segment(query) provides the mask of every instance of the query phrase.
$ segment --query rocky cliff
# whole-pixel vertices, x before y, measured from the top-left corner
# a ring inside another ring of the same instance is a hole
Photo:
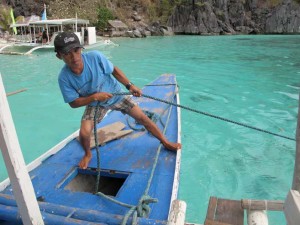
[[[154,27],[157,31],[157,24],[169,26],[162,29],[158,29],[159,32],[150,32],[156,35],[166,35],[163,31],[168,30],[170,26],[176,34],[182,34],[208,35],[229,34],[267,34],[300,33],[300,9],[299,0],[205,0],[181,1],[183,3],[176,6],[174,2],[180,2],[178,1],[168,1],[170,12],[167,24],[159,23],[158,20],[163,19],[158,16],[160,12],[153,12],[159,10],[159,4],[166,1],[126,0],[109,0],[105,1],[93,0],[25,0],[5,0],[1,1],[14,8],[15,16],[21,15],[28,16],[32,14],[41,15],[44,2],[47,6],[48,18],[65,18],[74,17],[76,12],[80,18],[89,19],[92,24],[96,22],[97,18],[97,5],[103,5],[111,9],[116,17],[124,22],[133,30],[150,30]],[[138,20],[132,17],[138,12]]]
[[[172,27],[174,32],[178,34],[216,35],[217,34],[267,34],[300,33],[300,5],[293,0],[283,0],[280,2],[275,2],[266,4],[266,1],[258,0],[208,0],[201,3],[197,3],[193,5],[183,5],[177,6],[168,21],[168,26]]]

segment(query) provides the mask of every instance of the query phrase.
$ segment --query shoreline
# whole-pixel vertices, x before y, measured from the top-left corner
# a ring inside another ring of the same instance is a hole
[[[5,39],[4,38],[0,38],[0,49],[8,44],[10,43]]]

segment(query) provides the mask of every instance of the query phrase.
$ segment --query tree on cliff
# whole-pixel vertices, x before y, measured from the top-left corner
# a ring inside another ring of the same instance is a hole
[[[96,23],[97,30],[99,30],[103,32],[107,26],[108,20],[110,20],[114,19],[114,17],[111,11],[107,8],[103,7],[99,7],[97,10],[98,18],[97,25]]]
[[[1,5],[0,3],[0,25],[4,31],[9,31],[10,33],[14,30],[9,26],[14,22],[12,21],[11,12],[12,8],[6,5]],[[24,21],[24,17],[23,16],[19,16],[15,18],[15,22],[22,22]]]
[[[3,5],[0,5],[0,25],[4,31],[9,31],[10,29],[10,25],[12,22],[11,13],[10,15],[11,8],[7,6]]]

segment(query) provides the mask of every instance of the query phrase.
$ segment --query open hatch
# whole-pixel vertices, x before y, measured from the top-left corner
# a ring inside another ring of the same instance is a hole
[[[85,170],[78,168],[73,169],[60,184],[59,187],[73,192],[82,192],[95,193],[98,172],[95,169],[89,168]],[[125,172],[110,170],[100,170],[100,179],[97,192],[101,192],[106,195],[112,196],[116,196],[119,191],[130,174]]]

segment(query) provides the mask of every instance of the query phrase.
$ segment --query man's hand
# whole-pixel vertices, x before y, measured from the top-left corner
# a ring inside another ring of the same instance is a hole
[[[112,97],[114,96],[110,93],[102,92],[98,92],[94,94],[93,95],[94,101],[99,101],[103,102],[101,101],[106,101]]]
[[[129,89],[129,90],[132,94],[133,96],[137,97],[141,97],[142,96],[142,92],[141,89],[140,89],[134,85],[131,85]]]

